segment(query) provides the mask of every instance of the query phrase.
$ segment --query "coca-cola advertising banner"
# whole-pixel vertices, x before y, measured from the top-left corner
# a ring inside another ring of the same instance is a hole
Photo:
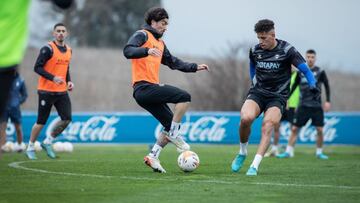
[[[129,113],[74,113],[72,122],[57,139],[60,141],[68,141],[76,143],[150,143],[154,142],[162,127],[150,114],[137,112]],[[238,131],[240,116],[239,112],[190,112],[185,115],[182,122],[181,133],[188,142],[194,143],[235,144],[239,142]],[[330,113],[325,116],[324,137],[325,143],[336,144],[349,144],[360,145],[360,137],[356,131],[358,125],[360,125],[360,112],[352,113]],[[309,121],[304,127],[300,129],[298,137],[298,143],[308,144],[316,142],[316,130]],[[36,114],[32,113],[23,113],[23,118],[24,141],[28,141],[32,125],[36,122]],[[260,142],[262,115],[253,123],[250,139],[250,143],[256,144]],[[53,114],[49,119],[40,136],[40,140],[50,133],[53,126],[60,118]],[[290,133],[290,123],[282,123],[280,130],[282,143],[286,143]],[[13,124],[9,123],[7,129],[8,140],[15,140],[15,129]]]

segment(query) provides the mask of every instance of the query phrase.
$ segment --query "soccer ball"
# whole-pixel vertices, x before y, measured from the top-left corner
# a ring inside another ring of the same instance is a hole
[[[178,165],[182,171],[187,172],[191,172],[195,170],[199,166],[200,162],[198,155],[195,152],[191,151],[185,151],[181,153],[178,158]]]

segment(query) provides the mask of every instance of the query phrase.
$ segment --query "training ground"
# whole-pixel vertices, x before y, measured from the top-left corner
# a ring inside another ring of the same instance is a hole
[[[28,160],[23,153],[4,153],[0,162],[0,203],[11,202],[46,202],[50,203],[63,202],[174,202],[306,202],[359,202],[360,196],[360,146],[327,146],[324,152],[330,156],[330,160],[319,160],[314,157],[315,146],[311,145],[300,146],[296,148],[296,153],[294,158],[282,160],[272,157],[264,158],[260,166],[258,177],[247,177],[245,174],[255,154],[256,146],[249,146],[249,155],[242,169],[237,173],[231,172],[230,166],[231,162],[238,150],[238,145],[192,145],[192,150],[198,153],[200,160],[200,167],[192,173],[184,173],[177,166],[177,153],[174,147],[170,146],[164,149],[160,157],[163,167],[167,170],[166,174],[155,173],[142,162],[143,158],[148,152],[148,145],[75,145],[74,153],[58,153],[58,158],[54,160],[49,159],[43,151],[38,153],[38,160],[34,161]]]

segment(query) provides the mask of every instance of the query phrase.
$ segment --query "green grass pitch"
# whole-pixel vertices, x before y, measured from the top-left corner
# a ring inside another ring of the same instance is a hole
[[[239,173],[232,173],[229,166],[238,149],[238,145],[192,145],[192,149],[200,156],[200,166],[195,172],[187,173],[181,172],[177,165],[177,153],[173,146],[164,149],[160,157],[163,167],[167,170],[166,174],[155,173],[142,162],[143,158],[148,152],[148,145],[101,145],[97,146],[81,145],[75,145],[74,153],[59,153],[59,158],[55,160],[50,160],[43,151],[38,153],[38,160],[34,161],[27,160],[24,154],[11,153],[2,155],[0,162],[0,203],[15,202],[42,202],[51,203],[82,202],[86,203],[95,202],[154,202],[158,203],[165,202],[219,202],[223,203],[234,202],[360,202],[360,146],[327,146],[325,152],[330,156],[330,160],[319,160],[314,157],[315,146],[297,146],[295,158],[283,160],[275,158],[263,158],[258,177],[247,177],[245,174],[254,156],[256,146],[249,146],[249,154],[244,166]]]

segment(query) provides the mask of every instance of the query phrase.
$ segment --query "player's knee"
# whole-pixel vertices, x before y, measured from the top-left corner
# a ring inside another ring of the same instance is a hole
[[[323,132],[323,127],[316,127],[317,132],[318,134],[322,134]]]
[[[45,125],[46,124],[46,120],[40,119],[38,119],[36,123],[38,125]]]
[[[264,120],[262,126],[264,128],[274,128],[277,124],[278,123],[270,119],[266,119],[268,120]]]
[[[181,96],[181,100],[180,98],[181,102],[191,102],[191,95],[189,93],[185,92],[183,92]]]
[[[251,124],[255,118],[252,115],[245,112],[242,112],[241,115],[241,125],[251,125]]]
[[[298,130],[298,127],[294,126],[292,126],[291,130],[293,134],[296,134]]]

